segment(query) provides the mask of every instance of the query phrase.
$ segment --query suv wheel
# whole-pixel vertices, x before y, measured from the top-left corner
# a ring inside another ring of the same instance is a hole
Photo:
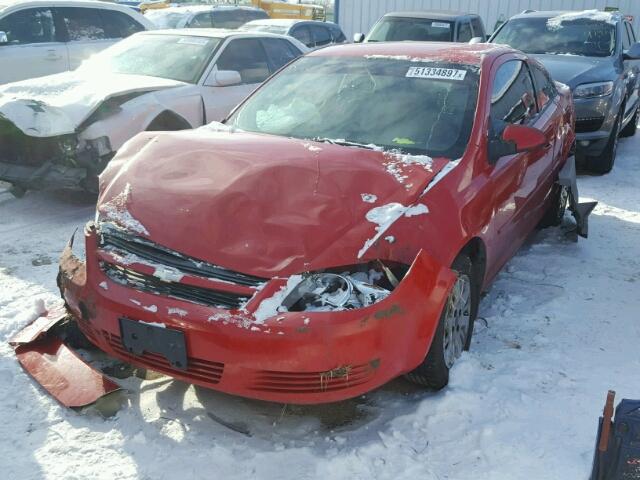
[[[620,135],[622,138],[634,136],[636,132],[639,113],[640,107],[637,107],[635,112],[628,124],[621,130]]]

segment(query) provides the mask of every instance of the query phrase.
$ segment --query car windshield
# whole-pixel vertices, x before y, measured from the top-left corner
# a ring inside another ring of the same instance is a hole
[[[368,36],[366,41],[373,42],[396,41],[440,41],[449,42],[453,40],[453,23],[445,21],[425,19],[394,17],[384,17],[376,24]]]
[[[505,44],[529,54],[563,54],[598,57],[604,57],[612,55],[615,49],[615,25],[607,22],[588,18],[578,18],[571,20],[562,20],[562,16],[550,18],[523,18],[511,20],[505,24],[492,40],[493,43]]]
[[[257,24],[246,24],[240,28],[243,30],[250,31],[255,31],[271,33],[276,34],[287,34],[288,30],[288,27],[279,25]]]
[[[227,123],[242,130],[343,144],[351,144],[371,148],[373,144],[386,150],[454,159],[461,157],[467,146],[474,119],[478,86],[478,68],[466,65],[415,61],[406,60],[402,57],[303,57],[288,67],[261,88],[240,107]]]
[[[164,78],[191,83],[195,83],[199,80],[221,39],[201,36],[175,35],[143,34],[132,36],[119,42],[113,46],[92,57],[81,65],[77,71],[92,73],[105,70],[110,73],[133,74]]]
[[[145,15],[158,29],[174,29],[183,27],[188,17],[188,13],[163,10],[149,10]]]

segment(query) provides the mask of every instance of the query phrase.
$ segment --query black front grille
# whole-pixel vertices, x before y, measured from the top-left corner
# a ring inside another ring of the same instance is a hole
[[[142,291],[158,295],[166,296],[199,304],[229,309],[238,309],[250,298],[245,295],[193,286],[182,283],[167,282],[158,278],[101,261],[101,268],[108,277],[116,283]]]
[[[110,247],[124,253],[130,253],[149,261],[177,269],[184,273],[218,280],[244,286],[257,287],[265,283],[268,279],[244,274],[223,268],[192,257],[187,256],[140,237],[132,235],[106,223],[102,223],[100,227],[101,247]]]
[[[586,118],[580,118],[576,119],[576,133],[585,133],[598,131],[602,126],[604,122],[604,117],[590,117]]]

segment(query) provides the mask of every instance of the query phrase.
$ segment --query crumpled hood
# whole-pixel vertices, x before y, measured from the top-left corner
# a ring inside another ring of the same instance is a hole
[[[179,252],[244,273],[265,277],[358,263],[358,254],[367,240],[376,235],[375,224],[365,218],[372,208],[397,203],[408,207],[418,200],[425,188],[447,161],[425,157],[404,157],[371,150],[258,134],[213,132],[206,128],[191,131],[159,134],[143,133],[127,143],[101,176],[101,193],[98,204],[101,219],[112,219],[136,233]]]
[[[72,71],[9,84],[0,87],[0,118],[6,118],[27,135],[37,137],[48,137],[74,133],[76,129],[85,120],[105,101],[110,98],[136,92],[147,92],[186,85],[185,83],[167,79],[145,76],[120,74],[86,73]]]
[[[578,85],[584,83],[597,82],[615,80],[616,74],[613,62],[610,58],[602,58],[566,55],[544,54],[532,55],[544,65],[551,75],[553,79],[569,86],[572,90]]]

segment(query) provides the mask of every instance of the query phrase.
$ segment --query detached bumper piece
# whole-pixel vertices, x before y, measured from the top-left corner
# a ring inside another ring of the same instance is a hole
[[[571,156],[566,162],[559,174],[558,183],[569,190],[569,208],[576,221],[576,233],[584,238],[588,238],[588,218],[598,202],[587,202],[579,203],[579,195],[576,177],[575,157]]]
[[[48,162],[38,167],[19,165],[0,162],[0,179],[25,189],[41,189],[49,187],[64,188],[77,188],[83,185],[87,178],[87,170],[84,168],[76,168]]]
[[[63,405],[70,408],[82,408],[93,404],[103,397],[120,389],[120,386],[89,365],[52,332],[55,327],[63,322],[68,315],[65,308],[61,305],[43,314],[14,337],[8,342],[13,346],[18,360],[22,367],[50,394]]]

